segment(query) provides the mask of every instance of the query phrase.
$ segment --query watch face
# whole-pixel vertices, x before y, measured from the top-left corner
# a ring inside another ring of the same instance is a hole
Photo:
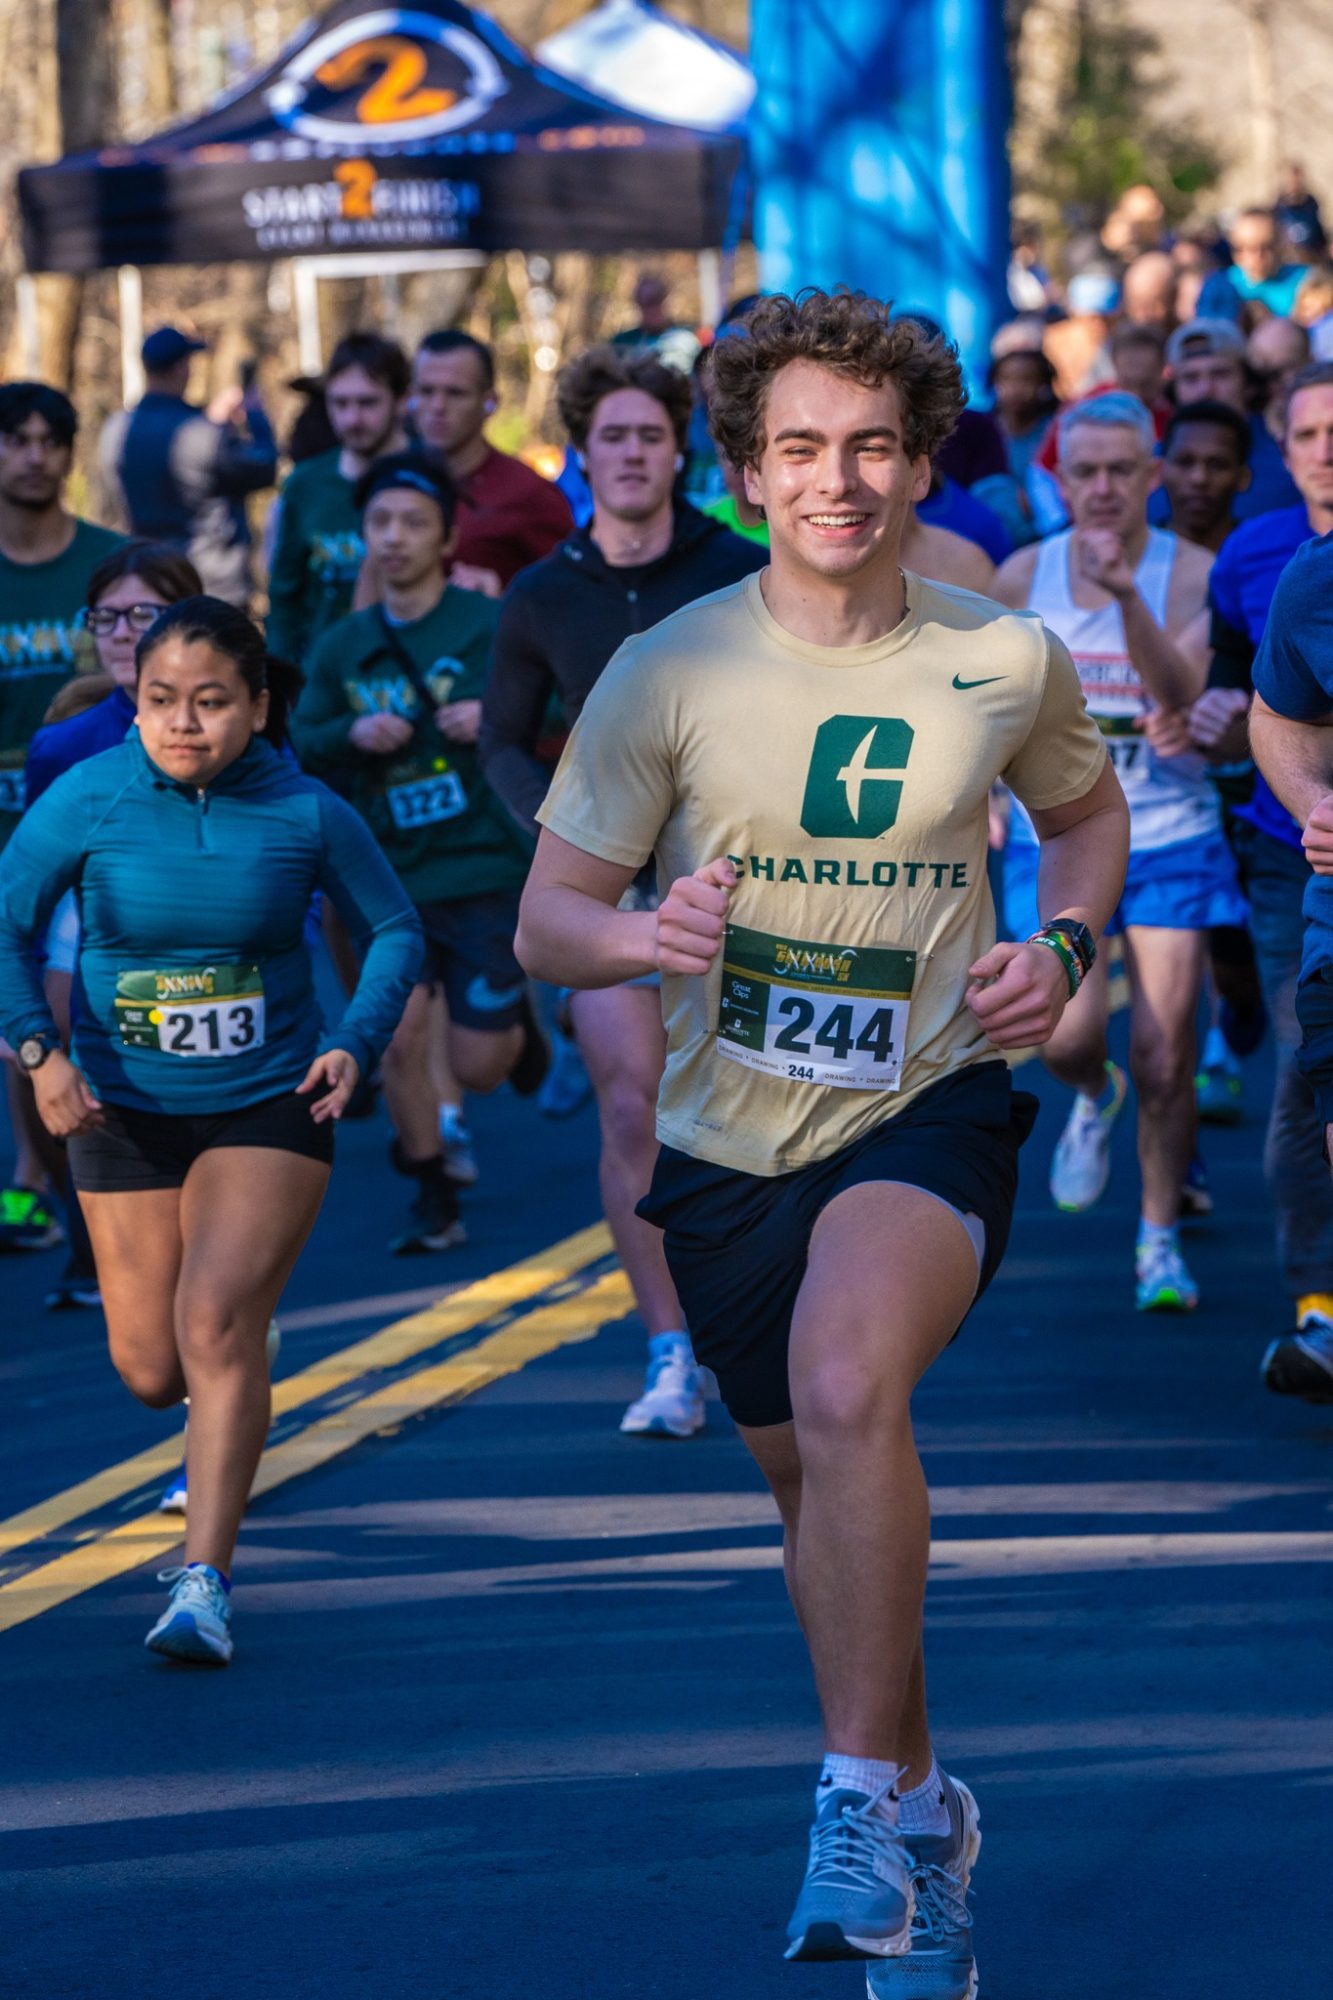
[[[19,1046],[19,1058],[23,1066],[28,1069],[39,1067],[47,1055],[47,1044],[38,1037],[31,1037],[24,1040]]]

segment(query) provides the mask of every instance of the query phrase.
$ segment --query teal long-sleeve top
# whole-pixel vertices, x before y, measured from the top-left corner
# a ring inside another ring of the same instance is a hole
[[[34,950],[61,895],[72,887],[80,905],[81,943],[74,998],[74,1057],[97,1095],[119,1105],[169,1114],[210,1114],[234,1110],[296,1088],[319,1051],[345,1048],[368,1074],[394,1031],[421,965],[420,921],[359,814],[258,737],[203,790],[178,782],[158,769],[134,731],[123,744],[91,758],[61,776],[25,815],[0,859],[0,1030],[14,1048],[28,1035],[55,1033]],[[315,890],[326,892],[366,951],[360,981],[340,1021],[322,1034],[303,924]]]

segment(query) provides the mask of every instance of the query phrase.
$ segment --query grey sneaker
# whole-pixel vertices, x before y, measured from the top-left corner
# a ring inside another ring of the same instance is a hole
[[[909,1952],[914,1903],[909,1856],[902,1837],[875,1809],[892,1787],[887,1786],[871,1797],[855,1791],[836,1789],[821,1801],[811,1833],[808,1870],[788,1930],[787,1959],[818,1960],[893,1956]]]
[[[177,1660],[198,1664],[227,1665],[232,1658],[233,1644],[230,1634],[231,1608],[229,1596],[218,1573],[208,1565],[199,1564],[160,1571],[158,1581],[173,1584],[168,1606],[145,1639],[146,1648]]]
[[[868,2000],[949,2000],[976,2000],[978,1987],[967,1892],[981,1842],[979,1814],[974,1797],[965,1785],[942,1774],[945,1801],[952,1824],[948,1836],[906,1835],[915,1901],[910,1953],[871,1967],[868,1976]]]
[[[1267,1387],[1276,1394],[1301,1397],[1308,1402],[1319,1404],[1333,1403],[1333,1322],[1317,1311],[1309,1310],[1302,1314],[1296,1331],[1272,1342],[1263,1356],[1262,1373]]]

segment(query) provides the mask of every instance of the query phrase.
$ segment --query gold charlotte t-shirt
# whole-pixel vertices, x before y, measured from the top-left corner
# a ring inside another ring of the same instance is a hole
[[[786,632],[767,611],[757,575],[693,604],[620,648],[589,697],[538,818],[557,835],[593,856],[636,869],[655,852],[661,888],[723,854],[738,868],[725,949],[707,977],[662,976],[668,1055],[658,1106],[658,1138],[690,1155],[757,1175],[774,1175],[826,1157],[901,1110],[931,1083],[996,1055],[965,1004],[968,968],[996,939],[986,864],[988,790],[1001,777],[1029,808],[1052,808],[1085,795],[1107,758],[1067,650],[1033,615],[907,573],[907,614],[891,634],[866,646],[821,649]]]

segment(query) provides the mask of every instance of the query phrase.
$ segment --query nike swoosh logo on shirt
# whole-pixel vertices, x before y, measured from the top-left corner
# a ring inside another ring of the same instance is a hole
[[[994,676],[973,680],[963,681],[956,673],[951,684],[956,689],[962,691],[988,685],[1006,678],[1002,676]]]

